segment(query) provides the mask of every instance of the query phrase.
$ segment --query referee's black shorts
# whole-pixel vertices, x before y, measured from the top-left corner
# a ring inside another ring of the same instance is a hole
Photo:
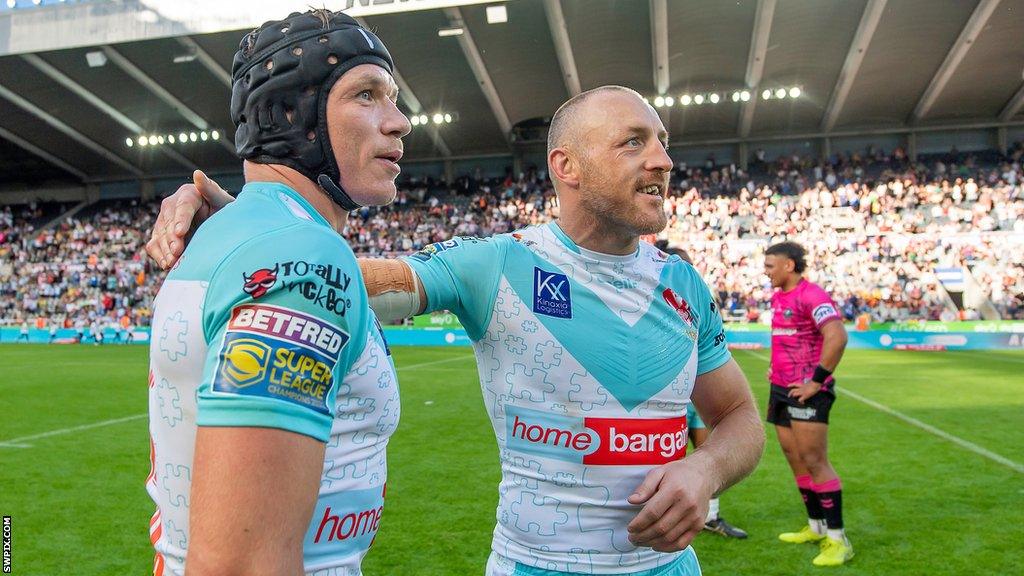
[[[835,383],[831,382],[827,389],[822,389],[803,403],[789,396],[790,389],[775,385],[770,385],[770,394],[767,415],[767,422],[784,427],[790,427],[792,420],[823,423],[827,424],[832,406],[836,400],[836,396],[833,390]]]

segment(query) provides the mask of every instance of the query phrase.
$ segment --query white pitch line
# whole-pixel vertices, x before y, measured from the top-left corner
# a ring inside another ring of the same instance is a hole
[[[843,394],[912,425],[960,446],[970,451],[1004,465],[1019,473],[1024,474],[1024,465],[1016,462],[942,430],[901,413],[884,405],[853,392],[846,387],[840,387]]]
[[[66,428],[0,441],[0,448],[31,448],[32,444],[25,444],[26,441],[35,440],[96,428],[112,425],[148,417],[148,413],[144,413],[126,417]],[[398,367],[397,370],[406,370],[431,365],[473,358],[470,354],[456,357]]]
[[[0,447],[31,447],[31,445],[14,446],[26,441],[35,440],[85,430],[102,427],[134,420],[140,419],[148,416],[148,414],[137,414],[131,416],[72,427],[60,429],[33,435],[10,439],[0,442]]]
[[[907,423],[960,446],[974,453],[1008,467],[1016,472],[1024,474],[1024,465],[988,450],[980,446],[911,417],[882,404],[853,392],[848,387],[838,387],[843,394],[869,406],[892,416]],[[753,355],[763,360],[768,359],[761,355],[748,350]]]
[[[464,355],[466,356],[461,356],[426,362],[405,366],[397,366],[396,369],[398,371],[411,369],[425,366],[438,364],[473,358],[476,356],[471,355]]]

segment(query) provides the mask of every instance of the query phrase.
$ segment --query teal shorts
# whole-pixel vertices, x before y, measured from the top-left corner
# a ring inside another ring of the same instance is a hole
[[[692,402],[687,404],[687,424],[690,429],[703,429],[707,427],[698,413]]]
[[[697,557],[692,547],[688,547],[667,565],[647,570],[637,572],[619,573],[615,576],[701,576],[701,571]],[[589,576],[593,573],[562,572],[543,569],[519,563],[515,563],[510,576]],[[492,565],[489,561],[488,570],[488,576],[500,573],[500,569],[492,572]]]

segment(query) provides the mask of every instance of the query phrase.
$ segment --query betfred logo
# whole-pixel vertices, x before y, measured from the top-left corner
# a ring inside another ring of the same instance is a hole
[[[349,335],[341,331],[334,326],[315,317],[287,308],[265,305],[248,304],[234,307],[228,326],[228,332],[245,332],[273,337],[300,344],[328,356],[333,362],[337,362],[340,351],[348,341]]]
[[[258,269],[250,275],[243,274],[243,289],[245,293],[250,295],[254,299],[258,299],[267,293],[276,284],[279,265],[275,265],[272,269],[268,268]]]
[[[697,318],[689,303],[671,288],[666,288],[662,294],[664,299],[677,313],[687,324],[692,325],[696,324]]]
[[[685,456],[687,437],[686,415],[664,419],[574,418],[506,405],[507,429],[506,443],[509,449],[587,465],[659,465],[681,459]]]

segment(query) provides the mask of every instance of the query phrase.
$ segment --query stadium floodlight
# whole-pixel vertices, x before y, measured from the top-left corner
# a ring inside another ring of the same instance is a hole
[[[196,132],[191,132],[188,137],[190,142],[195,142],[198,140],[198,136]]]
[[[440,113],[435,113],[432,117],[433,122],[438,125],[444,122],[444,116]]]
[[[178,134],[178,139],[181,143],[185,143],[188,139],[188,137],[186,133],[182,132]]]
[[[144,136],[139,136],[137,139],[137,143],[140,147],[145,146],[148,144],[148,139]]]
[[[775,97],[779,99],[782,99],[786,97],[787,93],[787,91],[783,88],[778,88],[775,92]]]
[[[107,62],[107,57],[105,53],[101,51],[91,51],[86,53],[86,59],[89,67],[95,68],[104,66]]]
[[[420,124],[418,115],[413,115],[410,120],[412,126],[417,126]]]
[[[798,87],[792,87],[789,91],[789,96],[792,98],[798,98],[801,94],[801,89]]]
[[[692,98],[689,94],[685,94],[680,97],[680,103],[684,106],[689,106],[692,102]]]
[[[175,144],[176,142],[175,136],[172,134],[171,134],[167,136],[167,139],[170,144]]]
[[[666,96],[665,99],[665,104],[667,107],[671,107],[675,104],[675,100],[674,98],[670,96]]]
[[[209,136],[208,137],[208,133],[205,131],[201,131],[199,137],[200,135],[200,140],[205,141],[207,141]]]
[[[488,24],[506,23],[508,18],[506,6],[503,4],[500,5],[490,6],[486,7],[486,15]]]
[[[695,104],[699,105],[703,104],[705,99],[703,95],[697,94],[699,95],[695,95],[693,100]]]
[[[215,140],[219,140],[220,135],[219,131],[215,130],[213,130],[210,135],[211,139],[217,141]]]
[[[744,90],[740,92],[740,98],[743,102],[747,102],[750,100],[751,96],[750,92],[746,90]]]
[[[659,95],[659,96],[655,97],[654,102],[655,107],[659,108],[663,107],[665,103],[665,99],[664,97]]]
[[[733,102],[739,102],[740,98],[740,96],[739,92],[733,92],[731,98]]]
[[[719,94],[715,93],[711,93],[709,97],[709,101],[713,104],[717,104],[720,100],[720,98]]]
[[[454,26],[448,27],[439,28],[437,32],[439,37],[449,37],[462,35],[464,32],[464,28],[460,26]]]
[[[768,100],[772,98],[772,94],[771,90],[767,89],[765,89],[762,93],[762,97],[764,100]]]
[[[130,148],[134,146],[134,141],[132,138],[128,137],[125,141],[126,146]]]
[[[157,137],[157,143],[162,145],[163,144],[166,142],[165,137],[162,135],[161,135]]]
[[[445,113],[444,116],[444,122],[447,123],[451,123],[453,119],[452,115],[449,113]]]

